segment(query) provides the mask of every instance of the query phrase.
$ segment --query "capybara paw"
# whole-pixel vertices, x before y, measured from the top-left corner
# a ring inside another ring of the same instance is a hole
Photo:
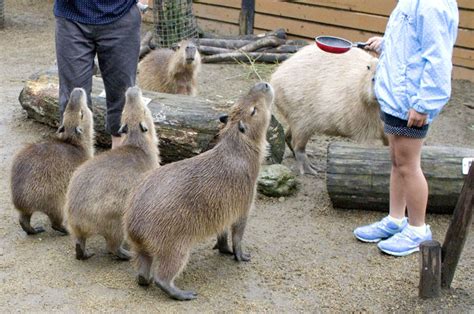
[[[238,254],[234,254],[234,259],[239,262],[247,262],[251,260],[251,255],[248,253],[242,253]]]
[[[58,226],[52,225],[52,229],[57,231],[61,233],[63,234],[61,235],[67,235],[69,234],[66,228],[63,226],[62,225]]]
[[[114,255],[120,260],[123,261],[127,261],[131,259],[131,255],[130,252],[122,248],[121,249],[117,251]]]
[[[23,228],[25,232],[29,235],[33,235],[38,234],[46,231],[45,230],[43,227],[39,227],[33,228],[33,227],[29,229],[27,229]]]
[[[95,254],[93,253],[89,253],[85,250],[83,250],[79,244],[76,244],[76,259],[81,260],[86,260],[93,256]]]
[[[151,282],[151,278],[144,278],[146,277],[142,275],[138,275],[137,278],[137,283],[141,286],[149,286]]]
[[[197,298],[197,293],[193,291],[180,291],[172,294],[170,294],[170,297],[177,300],[184,301],[192,300]]]
[[[213,249],[217,249],[219,252],[219,253],[227,255],[233,255],[233,252],[228,245],[226,246],[221,246],[217,243],[213,248]]]
[[[310,163],[306,163],[302,164],[302,167],[300,167],[300,172],[303,176],[305,174],[312,175],[317,175],[317,170],[316,172],[315,166],[314,166]]]

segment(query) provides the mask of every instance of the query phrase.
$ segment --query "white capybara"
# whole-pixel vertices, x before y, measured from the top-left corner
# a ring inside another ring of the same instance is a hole
[[[367,142],[381,140],[385,141],[382,122],[379,116],[379,106],[373,91],[374,77],[378,59],[361,49],[352,49],[346,53],[340,54],[333,54],[325,52],[314,45],[307,45],[280,65],[271,78],[271,83],[275,90],[275,106],[280,116],[285,119],[288,124],[286,135],[286,141],[295,156],[300,173],[315,174],[315,168],[309,161],[305,151],[308,140],[317,132],[329,135],[345,136],[361,142]]]

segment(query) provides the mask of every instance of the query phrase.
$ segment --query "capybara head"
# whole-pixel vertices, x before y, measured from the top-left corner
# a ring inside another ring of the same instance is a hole
[[[142,137],[142,134],[150,140],[155,146],[159,143],[154,128],[154,124],[151,112],[149,109],[144,103],[141,90],[138,86],[127,88],[126,95],[126,101],[123,110],[121,120],[121,126],[118,132],[122,136],[124,137],[124,145],[131,138]]]
[[[71,93],[63,115],[63,120],[57,132],[60,140],[69,140],[77,142],[88,142],[92,140],[93,132],[93,119],[91,110],[87,107],[87,96],[85,90],[81,88],[75,88]]]
[[[366,66],[366,74],[364,77],[361,88],[362,94],[363,92],[363,97],[366,102],[372,105],[373,104],[378,106],[377,100],[375,95],[374,90],[375,75],[378,63],[378,59],[374,57],[373,57]]]
[[[219,118],[221,122],[227,124],[220,134],[225,133],[229,130],[237,130],[246,137],[255,142],[259,143],[265,141],[266,131],[269,125],[271,117],[271,109],[274,97],[274,91],[271,85],[265,82],[259,82],[252,88],[250,90],[247,95],[241,97],[231,109],[229,115],[224,115]]]
[[[199,52],[196,46],[192,41],[188,40],[184,40],[179,43],[175,44],[173,44],[171,48],[180,56],[180,61],[181,61],[183,65],[195,66],[199,64],[200,64],[201,60]]]

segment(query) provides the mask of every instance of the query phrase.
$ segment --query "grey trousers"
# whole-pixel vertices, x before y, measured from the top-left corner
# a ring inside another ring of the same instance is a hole
[[[109,24],[97,25],[83,24],[56,16],[56,52],[60,86],[59,95],[59,100],[61,120],[71,92],[75,87],[81,87],[85,89],[88,96],[89,106],[91,106],[91,96],[93,68],[95,55],[97,54],[100,69],[104,83],[106,94],[107,111],[106,122],[106,129],[111,135],[119,136],[117,132],[120,127],[121,114],[125,101],[125,93],[127,88],[135,85],[140,45],[140,37],[141,15],[135,4],[126,15]]]

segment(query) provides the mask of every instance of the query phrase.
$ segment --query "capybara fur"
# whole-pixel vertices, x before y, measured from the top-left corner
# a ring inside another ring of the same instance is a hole
[[[140,89],[136,87],[130,87],[126,93],[126,102],[122,113],[120,133],[123,138],[123,144],[117,148],[105,152],[88,161],[79,167],[73,176],[67,193],[66,212],[68,228],[75,246],[76,259],[88,259],[92,254],[87,252],[85,247],[87,238],[96,234],[102,235],[106,240],[108,251],[123,260],[130,259],[129,252],[123,248],[122,243],[124,238],[122,224],[123,214],[126,208],[126,201],[131,189],[138,185],[144,173],[159,166],[158,142],[151,113],[149,109],[144,105]]]
[[[11,189],[13,204],[20,213],[19,222],[23,230],[30,235],[45,231],[43,227],[31,227],[30,220],[32,215],[36,210],[45,213],[49,218],[52,224],[52,228],[65,234],[68,233],[63,225],[63,213],[68,185],[73,173],[83,162],[92,157],[94,153],[93,140],[93,124],[92,113],[87,106],[87,97],[84,89],[76,88],[72,92],[64,112],[62,124],[58,129],[56,138],[46,142],[31,144],[20,151],[14,158],[11,173]]]
[[[174,46],[170,49],[166,48],[156,49],[145,56],[138,66],[138,80],[139,84],[142,89],[171,94],[181,94],[195,96],[197,93],[197,76],[201,66],[201,58],[198,50],[193,42],[185,40]]]
[[[281,64],[271,77],[271,83],[275,90],[275,106],[279,114],[288,124],[286,139],[295,156],[300,173],[316,174],[315,168],[309,161],[305,151],[308,140],[317,132],[329,135],[334,135],[348,137],[360,142],[386,141],[381,120],[379,116],[380,109],[373,90],[373,83],[378,59],[361,49],[354,49],[342,54],[333,54],[322,51],[316,45],[309,45],[296,52],[292,57]]]
[[[135,254],[139,285],[147,285],[151,281],[150,270],[152,263],[155,267],[153,273],[153,281],[172,298],[180,300],[196,299],[196,292],[181,290],[174,285],[174,281],[186,265],[191,248],[198,242],[210,236],[221,233],[228,227],[232,227],[233,253],[237,261],[248,261],[251,257],[242,251],[241,243],[249,211],[254,201],[257,177],[266,152],[266,134],[271,115],[271,106],[273,99],[273,88],[267,83],[261,82],[256,85],[234,105],[228,117],[226,126],[220,131],[220,141],[213,149],[194,157],[166,165],[152,171],[134,191],[124,221],[128,241]]]

